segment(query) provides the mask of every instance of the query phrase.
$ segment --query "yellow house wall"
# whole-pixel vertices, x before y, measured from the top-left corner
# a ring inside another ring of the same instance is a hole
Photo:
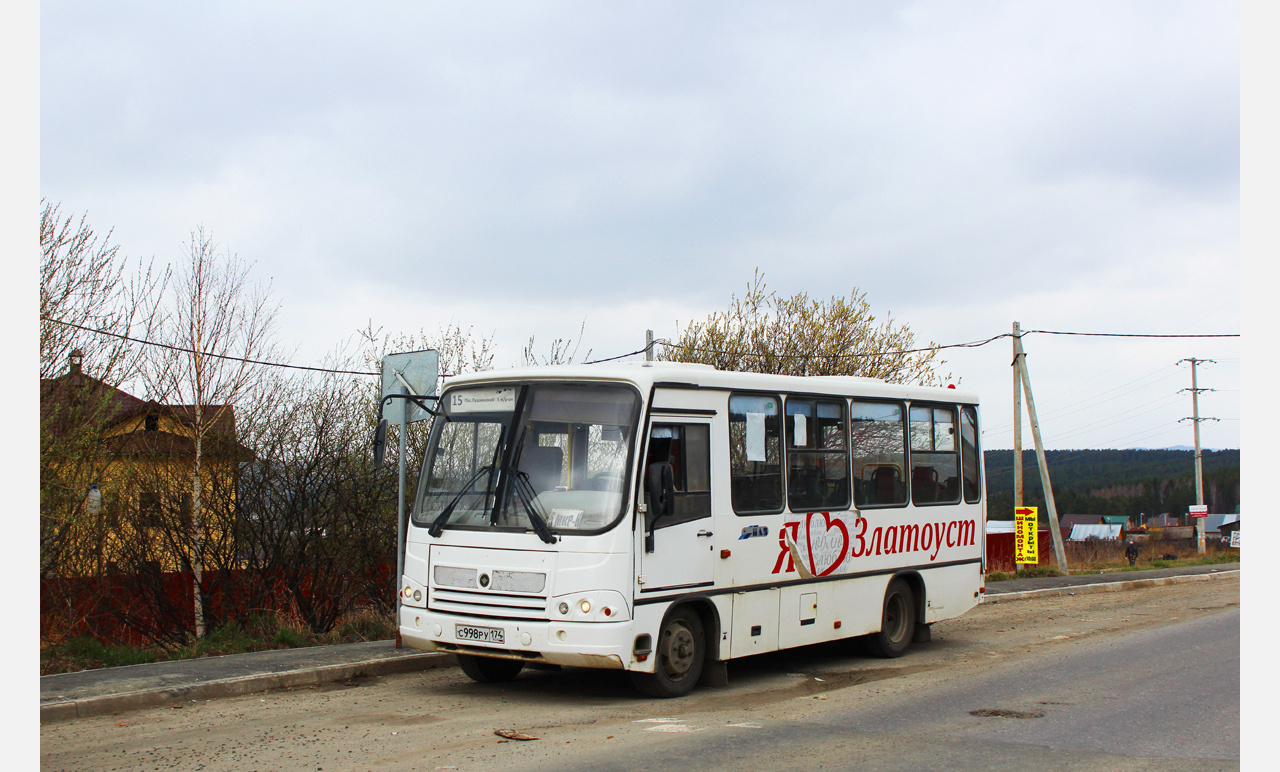
[[[67,564],[67,575],[98,575],[115,562],[121,572],[132,572],[137,568],[133,564],[144,552],[166,572],[183,571],[183,556],[191,549],[192,534],[182,534],[175,513],[182,495],[192,493],[192,459],[187,457],[152,460],[141,457],[128,457],[108,463],[97,482],[104,498],[101,515],[85,515],[73,530],[76,543],[84,545]],[[235,462],[206,458],[202,464],[202,520],[207,568],[233,565],[234,545],[231,532],[235,501]],[[163,498],[161,527],[141,525],[140,497],[146,490],[157,490]],[[177,538],[166,538],[166,529],[179,530]],[[160,431],[168,430],[162,418]],[[140,419],[137,430],[142,431]]]

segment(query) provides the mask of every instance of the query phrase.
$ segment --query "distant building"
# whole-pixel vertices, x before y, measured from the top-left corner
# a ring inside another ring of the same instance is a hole
[[[1116,540],[1121,538],[1123,526],[1118,524],[1078,524],[1073,526],[1069,537],[1069,541],[1085,541],[1091,539]]]
[[[41,380],[41,481],[42,553],[48,541],[63,552],[55,556],[42,554],[42,561],[55,567],[54,576],[83,576],[149,568],[168,572],[189,570],[188,533],[193,525],[193,464],[195,456],[195,406],[164,404],[136,397],[81,372],[79,351],[75,351],[63,376]],[[208,405],[204,411],[218,415],[201,442],[201,521],[205,549],[233,549],[230,538],[239,463],[254,457],[237,439],[235,415],[232,406]]]

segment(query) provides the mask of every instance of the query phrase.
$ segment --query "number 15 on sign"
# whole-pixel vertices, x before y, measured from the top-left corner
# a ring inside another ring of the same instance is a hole
[[[1015,517],[1016,563],[1021,564],[1038,564],[1037,528],[1038,522],[1038,507],[1023,507],[1015,509]]]

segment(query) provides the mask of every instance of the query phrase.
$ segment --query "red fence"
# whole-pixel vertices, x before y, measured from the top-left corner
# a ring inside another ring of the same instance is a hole
[[[194,629],[194,576],[189,571],[146,574],[126,574],[95,577],[46,579],[41,581],[41,640],[58,641],[83,634],[108,643],[140,646],[167,640],[180,640]],[[321,581],[313,583],[308,575],[288,582],[281,577],[267,577],[257,570],[206,570],[203,575],[205,619],[211,624],[256,613],[291,613],[296,596],[327,592]],[[395,566],[384,564],[377,569],[373,584],[386,587],[386,598],[370,599],[385,602],[391,598],[390,578]]]
[[[1015,533],[987,533],[986,538],[986,569],[988,573],[995,571],[1016,571],[1015,558]],[[1050,529],[1039,529],[1037,535],[1038,557],[1038,565],[1054,565],[1053,550]],[[1062,527],[1063,541],[1067,540],[1070,529]]]

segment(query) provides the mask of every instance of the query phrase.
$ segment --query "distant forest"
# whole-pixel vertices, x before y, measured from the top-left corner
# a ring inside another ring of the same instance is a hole
[[[1126,515],[1135,520],[1167,513],[1178,517],[1185,516],[1189,507],[1195,503],[1194,452],[1188,450],[1049,450],[1046,456],[1058,514]],[[1240,488],[1239,450],[1203,451],[1205,501],[1211,513],[1233,513],[1238,509]],[[985,453],[988,518],[994,520],[1013,519],[1013,450],[992,450]],[[1035,451],[1023,450],[1024,505],[1040,507],[1042,517],[1047,517]]]

